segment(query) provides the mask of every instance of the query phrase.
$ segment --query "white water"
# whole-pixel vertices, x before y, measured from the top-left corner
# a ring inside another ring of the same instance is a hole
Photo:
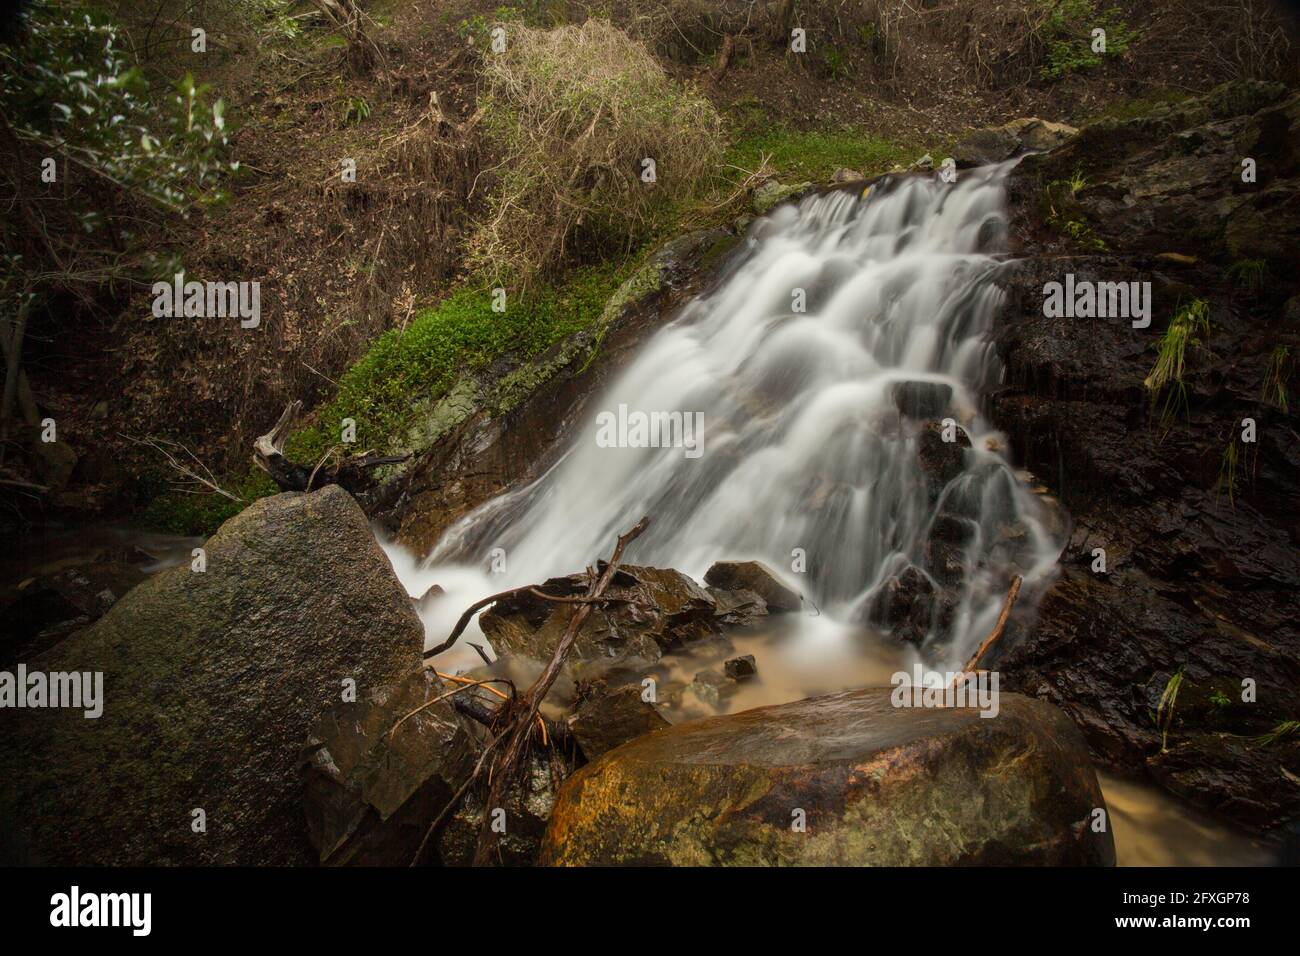
[[[755,223],[727,277],[715,291],[694,301],[650,340],[574,431],[562,459],[535,483],[486,503],[450,529],[423,563],[390,547],[399,576],[415,596],[436,582],[448,591],[425,618],[430,644],[442,641],[463,609],[486,594],[580,570],[608,554],[617,535],[648,513],[654,524],[624,557],[628,562],[678,568],[699,580],[714,560],[758,558],[780,572],[822,612],[806,622],[824,641],[827,631],[858,629],[874,592],[911,563],[925,567],[925,544],[934,514],[943,509],[971,522],[956,613],[947,629],[932,626],[922,655],[933,668],[960,665],[992,626],[1014,573],[1023,574],[1030,601],[1054,565],[1063,544],[1048,531],[1044,507],[997,450],[1004,444],[979,414],[980,391],[997,382],[1001,370],[988,337],[1002,300],[991,278],[1001,264],[1005,230],[1002,166],[963,173],[958,184],[914,177],[877,185],[866,198],[840,191],[783,207]],[[917,457],[919,423],[900,417],[892,395],[893,383],[909,380],[947,383],[954,391],[948,412],[972,438],[964,470],[931,505]],[[689,459],[680,448],[599,448],[596,415],[622,404],[635,412],[703,412],[703,455]],[[479,663],[464,642],[439,663],[446,667]],[[505,572],[488,575],[491,551],[504,550]],[[792,312],[793,290],[806,290],[807,312]],[[795,548],[807,553],[806,573],[793,572]]]

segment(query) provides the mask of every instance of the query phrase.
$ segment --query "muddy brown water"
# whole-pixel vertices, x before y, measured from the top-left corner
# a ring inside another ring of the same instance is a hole
[[[732,636],[728,643],[706,643],[688,652],[665,656],[653,673],[662,689],[660,709],[674,723],[720,713],[730,713],[873,685],[888,685],[895,671],[910,671],[914,659],[899,650],[883,651],[882,642],[864,634],[860,640],[846,639],[830,623],[823,629],[802,629],[796,634],[778,624],[766,631]],[[1118,866],[1266,866],[1275,863],[1275,851],[1261,842],[1202,815],[1159,788],[1106,773],[1098,773],[1114,832]],[[712,670],[721,672],[726,660],[741,655],[754,655],[758,676],[737,684],[734,692],[713,703],[702,699],[691,687],[696,672]]]

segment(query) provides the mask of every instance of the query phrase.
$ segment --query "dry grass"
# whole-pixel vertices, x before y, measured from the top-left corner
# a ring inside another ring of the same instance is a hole
[[[697,92],[672,81],[645,47],[605,20],[590,20],[580,26],[565,26],[548,31],[512,25],[506,52],[485,56],[480,104],[486,138],[498,155],[486,218],[468,245],[471,268],[497,280],[508,278],[525,286],[567,264],[629,253],[651,234],[673,205],[698,193],[712,175],[721,153],[720,120],[710,103]],[[654,161],[655,181],[645,182],[643,161]]]

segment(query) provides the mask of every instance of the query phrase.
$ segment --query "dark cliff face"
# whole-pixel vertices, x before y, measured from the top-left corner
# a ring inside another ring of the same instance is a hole
[[[1028,157],[1014,170],[1008,187],[1019,261],[1004,278],[1010,301],[997,345],[1006,366],[1005,384],[988,398],[991,416],[1010,436],[1013,455],[1058,494],[1075,519],[1057,582],[1043,599],[1036,622],[1018,628],[999,664],[1013,689],[1053,701],[1070,713],[1103,763],[1146,773],[1172,791],[1253,829],[1276,830],[1300,815],[1300,732],[1267,742],[1256,739],[1300,715],[1295,689],[1300,677],[1300,434],[1293,395],[1300,330],[1300,95],[1276,85],[1251,83],[1220,87],[1204,98],[1161,108],[1142,118],[1092,125],[1055,152]],[[1136,329],[1129,318],[1045,317],[1044,286],[1069,274],[1078,282],[1150,282],[1151,325]],[[1173,382],[1157,395],[1143,385],[1156,362],[1159,342],[1178,311],[1198,301],[1207,305],[1208,331],[1197,324],[1185,349],[1182,388]],[[1164,752],[1157,717],[1161,695],[1181,667],[1183,675]],[[1244,159],[1254,159],[1255,182],[1243,182]],[[1243,701],[1243,681],[1255,683],[1255,702]],[[1105,571],[1094,570],[1097,548],[1105,551]]]

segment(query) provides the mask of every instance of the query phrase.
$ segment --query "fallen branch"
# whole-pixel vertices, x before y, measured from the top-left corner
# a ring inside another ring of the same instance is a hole
[[[531,729],[531,723],[558,676],[583,624],[591,612],[592,604],[588,603],[577,607],[557,645],[550,662],[530,688],[522,695],[513,712],[504,714],[507,726],[496,739],[507,739],[501,760],[493,760],[488,797],[484,809],[503,805],[505,789],[514,781],[519,761],[523,755]],[[586,597],[599,598],[613,578],[627,545],[645,531],[650,519],[646,516],[627,532],[619,537],[612,556],[601,574],[592,582]],[[485,812],[473,861],[475,866],[487,865],[497,847],[499,834],[492,828],[489,814]]]
[[[1002,636],[1009,618],[1010,613],[1019,593],[1023,580],[1020,575],[1016,575],[1013,579],[1009,590],[998,618],[993,629],[978,648],[962,670],[955,675],[951,686],[955,686],[963,681],[969,674],[974,673],[977,669],[979,662],[996,641]]]
[[[191,450],[179,442],[152,438],[140,439],[120,433],[127,440],[153,449],[161,454],[172,468],[189,481],[206,487],[211,491],[239,504],[245,504],[243,499],[219,486],[214,475]],[[169,450],[165,445],[178,449],[190,458],[195,465],[190,465]]]
[[[614,576],[627,545],[645,531],[650,519],[646,516],[619,538],[610,559],[599,575],[588,569],[591,582],[584,597],[592,600],[577,605],[562,634],[550,661],[528,690],[516,700],[508,701],[497,713],[497,732],[485,747],[472,772],[427,829],[410,865],[418,865],[431,838],[472,787],[485,778],[489,783],[484,816],[473,865],[486,865],[497,845],[496,835],[491,828],[491,816],[487,809],[501,804],[506,789],[515,779],[519,761],[525,752],[539,708],[558,676],[584,622]],[[480,601],[463,615],[452,636],[442,646],[449,647],[476,610],[510,594],[533,590],[529,587],[506,592]]]
[[[283,449],[291,428],[302,407],[301,401],[294,401],[287,406],[274,426],[254,441],[253,458],[255,465],[268,474],[282,491],[313,491],[330,484],[336,484],[355,495],[370,489],[374,483],[367,470],[380,466],[400,463],[409,459],[411,454],[392,456],[377,456],[367,452],[355,457],[344,455],[333,469],[322,467],[335,449],[331,448],[312,468],[292,461],[285,456]]]
[[[623,603],[632,604],[642,604],[629,598],[607,597],[592,598],[581,596],[570,597],[546,594],[533,585],[528,585],[511,589],[488,596],[474,603],[461,615],[448,638],[438,645],[424,652],[423,659],[428,660],[450,649],[462,635],[469,623],[477,613],[490,604],[527,594],[554,603],[589,604]]]

